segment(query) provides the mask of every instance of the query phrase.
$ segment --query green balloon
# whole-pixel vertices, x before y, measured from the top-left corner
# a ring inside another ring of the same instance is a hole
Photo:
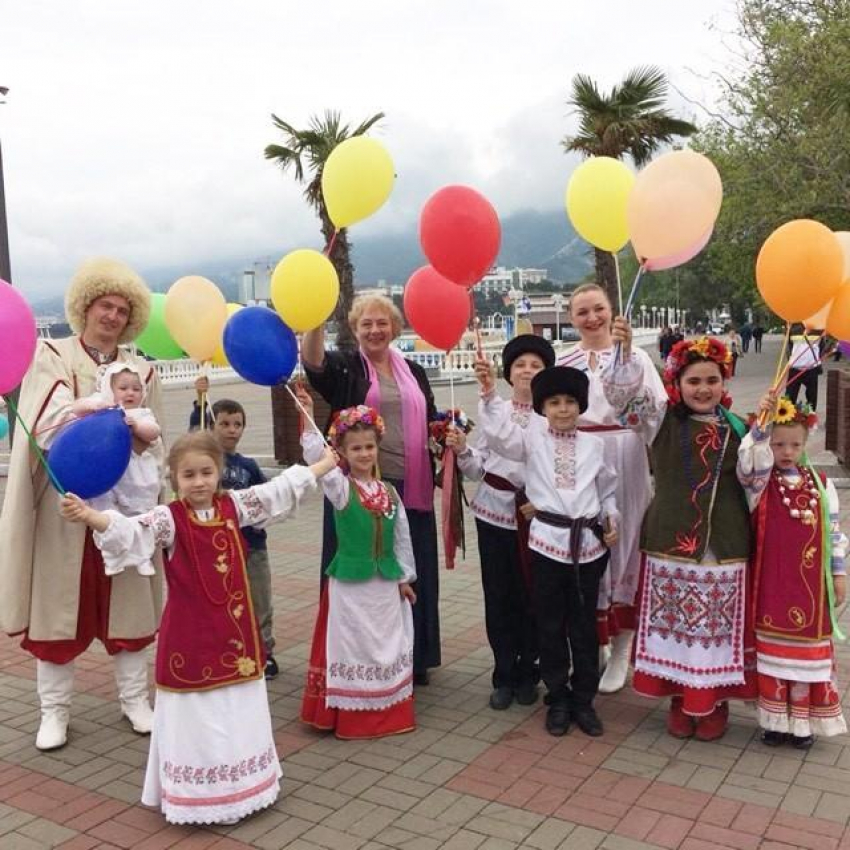
[[[179,359],[183,357],[184,353],[181,348],[172,338],[165,323],[165,307],[166,293],[152,293],[151,300],[151,308],[148,322],[141,334],[135,339],[135,345],[148,356],[163,360]]]

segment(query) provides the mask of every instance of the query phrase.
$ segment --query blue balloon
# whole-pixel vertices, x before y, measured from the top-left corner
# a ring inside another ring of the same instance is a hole
[[[65,426],[55,440],[48,453],[48,463],[55,477],[64,489],[86,499],[101,495],[114,487],[126,470],[129,463],[132,447],[131,433],[122,411],[117,408],[109,408],[86,416]]]
[[[289,379],[296,365],[298,354],[297,340],[293,332],[274,311],[266,307],[250,306],[237,312],[229,318],[223,332],[223,347],[228,360],[239,375],[249,382],[265,386],[274,386]]]
[[[2,439],[8,434],[9,430],[9,425],[8,418],[4,415],[0,414],[0,439]]]

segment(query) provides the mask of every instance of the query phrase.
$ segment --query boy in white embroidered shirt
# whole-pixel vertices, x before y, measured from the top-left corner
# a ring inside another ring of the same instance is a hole
[[[507,403],[494,394],[494,376],[488,362],[482,359],[475,366],[481,387],[480,424],[490,450],[526,464],[526,492],[536,511],[530,530],[529,547],[532,553],[534,592],[540,650],[540,672],[548,691],[547,732],[558,737],[567,733],[572,719],[586,735],[599,736],[604,730],[593,706],[599,679],[598,642],[595,610],[600,581],[608,562],[608,548],[616,541],[618,516],[614,497],[617,473],[604,463],[602,439],[576,430],[577,419],[588,403],[588,378],[580,371],[567,367],[550,367],[536,374],[531,385],[534,411],[544,416],[524,430],[511,421]]]

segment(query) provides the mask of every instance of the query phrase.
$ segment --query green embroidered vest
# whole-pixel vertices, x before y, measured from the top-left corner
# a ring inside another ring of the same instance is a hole
[[[385,579],[397,581],[403,577],[403,572],[394,555],[394,529],[397,516],[398,495],[390,487],[390,497],[394,506],[392,517],[375,514],[363,507],[355,486],[351,484],[348,504],[341,510],[335,510],[334,517],[337,539],[337,551],[325,573],[341,581],[366,581],[379,574]]]
[[[737,480],[736,471],[741,425],[739,420],[722,419],[719,428],[690,417],[683,420],[669,410],[650,450],[651,463],[655,478],[655,494],[643,521],[640,546],[643,551],[677,560],[701,562],[708,547],[720,563],[747,560],[751,550],[750,518],[744,490]]]

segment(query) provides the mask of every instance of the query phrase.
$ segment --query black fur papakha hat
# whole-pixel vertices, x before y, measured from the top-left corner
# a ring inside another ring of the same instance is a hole
[[[553,366],[540,371],[532,380],[531,385],[533,408],[536,413],[541,414],[544,401],[553,396],[562,394],[571,396],[578,404],[580,413],[584,412],[588,406],[589,380],[584,373],[572,367],[560,366]]]
[[[514,361],[523,354],[533,354],[539,356],[546,368],[554,366],[555,360],[555,352],[551,344],[542,337],[535,334],[523,334],[515,337],[506,344],[502,351],[503,374],[506,381],[511,385],[510,372]]]

